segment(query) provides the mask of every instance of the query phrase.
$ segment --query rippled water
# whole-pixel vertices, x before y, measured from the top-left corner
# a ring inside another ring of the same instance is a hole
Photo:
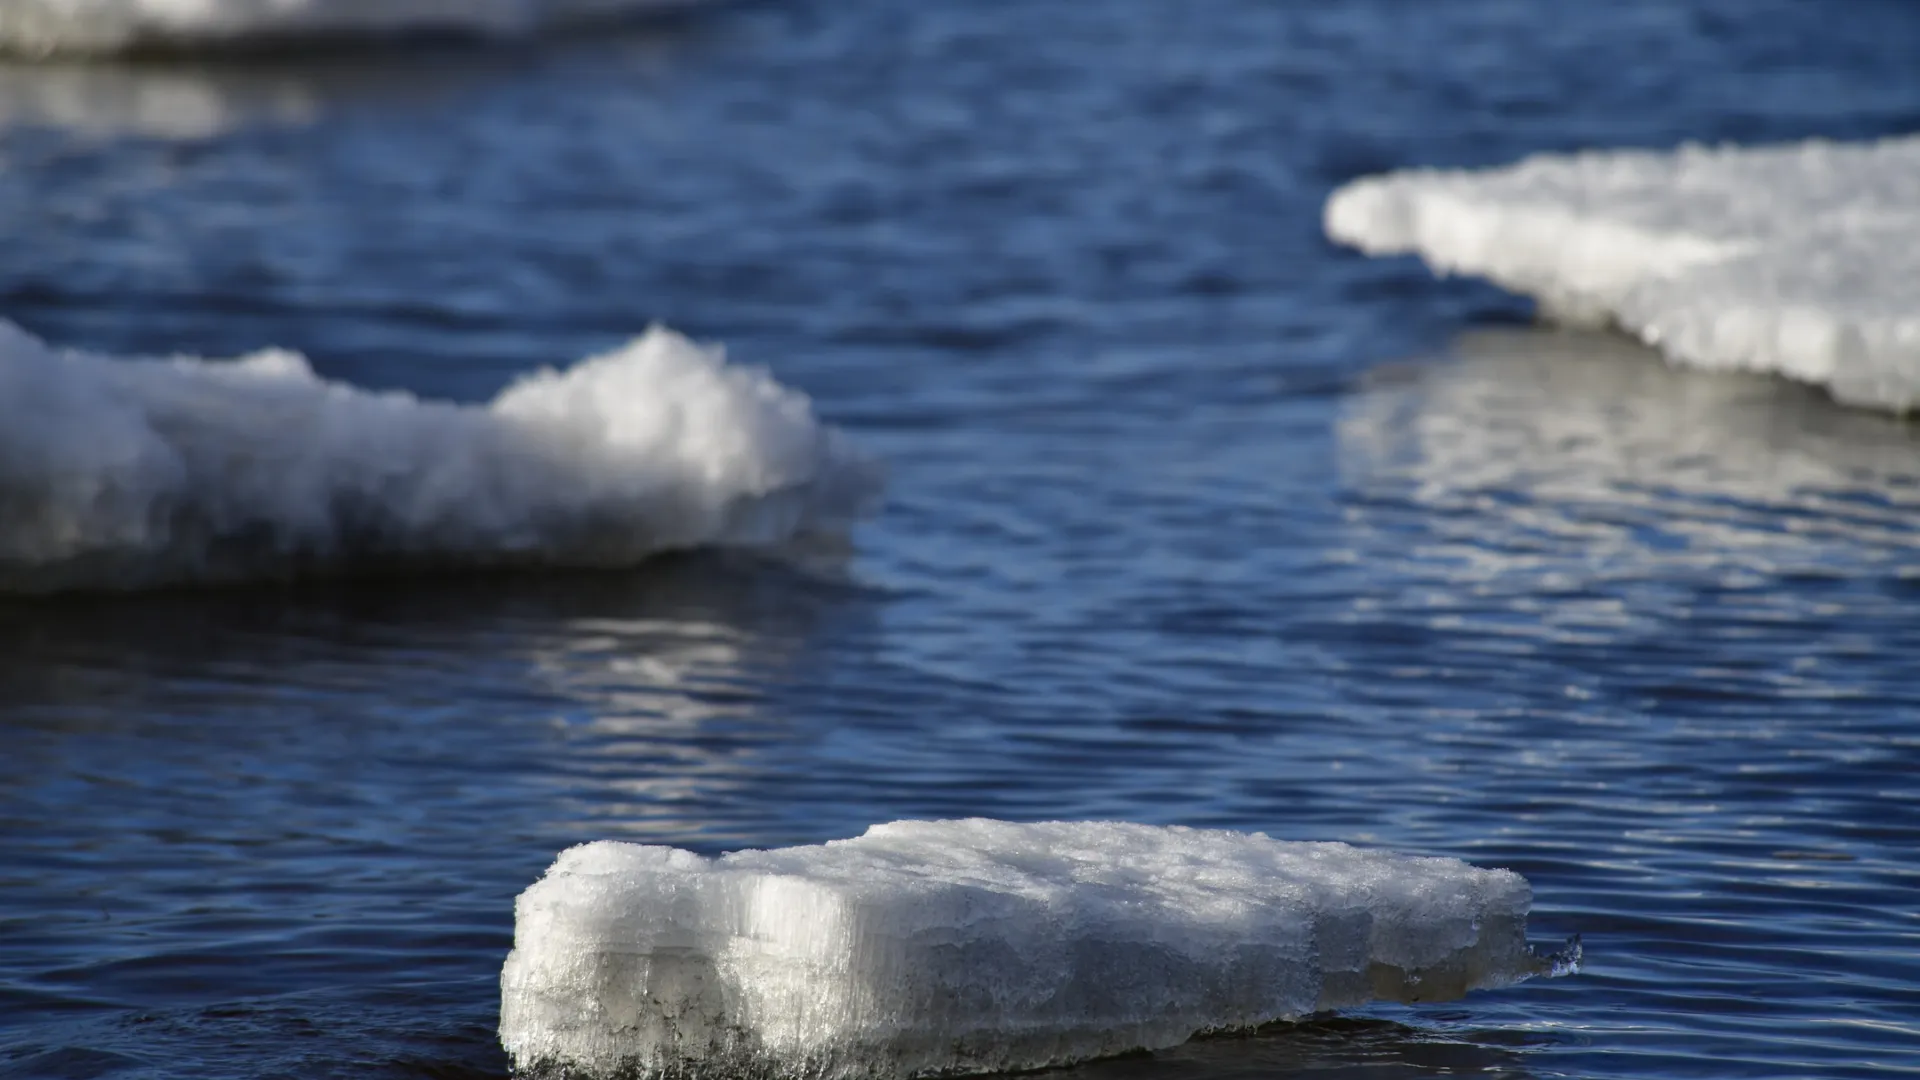
[[[1675,373],[1621,340],[1524,328],[1526,306],[1488,289],[1334,251],[1319,238],[1319,202],[1336,182],[1388,166],[1501,162],[1541,148],[1892,133],[1920,121],[1920,12],[1905,5],[1723,2],[1546,5],[1022,0],[1007,4],[764,2],[610,34],[473,48],[118,67],[0,67],[0,313],[55,341],[125,354],[299,347],[331,378],[478,401],[524,370],[600,349],[661,318],[769,367],[890,465],[890,504],[842,548],[664,558],[627,573],[414,578],[0,603],[0,1077],[489,1077],[506,1071],[492,1034],[513,898],[566,843],[608,835],[716,849],[823,840],[902,816],[1115,817],[1351,840],[1514,867],[1535,883],[1537,934],[1585,933],[1587,972],[1453,1003],[1334,1018],[1073,1070],[1091,1080],[1277,1075],[1880,1076],[1920,1073],[1920,688],[1910,659],[1920,651],[1920,434],[1779,382]]]

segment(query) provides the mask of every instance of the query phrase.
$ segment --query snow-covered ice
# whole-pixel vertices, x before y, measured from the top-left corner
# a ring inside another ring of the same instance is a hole
[[[1578,956],[1540,957],[1523,940],[1531,890],[1520,876],[1447,859],[1398,856],[1334,843],[1284,843],[1256,834],[1110,823],[1017,824],[980,820],[878,824],[859,837],[818,846],[736,852],[713,859],[666,847],[600,841],[569,849],[517,900],[515,944],[502,973],[501,1040],[521,1070],[643,1076],[883,1078],[1025,1069],[1178,1043],[1201,1031],[1231,1029],[1374,1000],[1441,1000],[1574,966]]]
[[[318,37],[375,37],[407,33],[453,33],[494,37],[514,36],[615,17],[690,8],[704,0],[5,0],[0,3],[0,50],[30,56],[113,53],[145,48],[203,49],[264,40],[282,41]]]
[[[879,492],[878,467],[816,418],[808,399],[756,369],[729,365],[720,354],[659,327],[607,354],[524,376],[482,407],[427,401],[399,392],[374,393],[318,378],[299,354],[271,350],[232,361],[118,359],[53,348],[0,319],[0,592],[133,587],[366,566],[624,565],[669,548],[780,543],[801,534],[842,531]]]
[[[1903,412],[1920,403],[1920,136],[1860,144],[1820,142],[1758,148],[1686,146],[1674,152],[1608,151],[1531,158],[1509,167],[1481,172],[1415,170],[1358,180],[1334,192],[1325,209],[1325,227],[1332,238],[1372,254],[1418,253],[1438,272],[1476,275],[1540,299],[1547,313],[1574,323],[1613,322],[1682,363],[1703,368],[1766,371],[1824,387],[1841,402]]]

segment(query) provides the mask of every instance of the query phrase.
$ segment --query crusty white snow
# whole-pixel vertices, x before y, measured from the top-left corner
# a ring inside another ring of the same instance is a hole
[[[1531,158],[1509,167],[1477,172],[1416,170],[1358,180],[1334,192],[1324,211],[1328,236],[1373,255],[1417,253],[1438,272],[1476,275],[1539,299],[1546,313],[1574,323],[1614,322],[1683,365],[1767,372],[1822,386],[1844,403],[1902,412],[1920,404],[1920,136],[1862,144],[1808,143],[1758,148],[1686,146],[1674,152],[1608,151]]]
[[[483,407],[428,401],[400,392],[375,393],[318,378],[299,354],[270,350],[233,361],[121,359],[55,349],[0,319],[0,592],[137,587],[364,567],[431,568],[499,565],[620,566],[670,548],[781,543],[801,534],[842,531],[878,495],[877,467],[816,418],[808,398],[663,328],[561,371],[548,369],[524,376]]]
[[[152,47],[203,49],[263,40],[285,41],[316,37],[374,37],[406,33],[453,33],[499,37],[534,33],[557,27],[632,14],[688,8],[702,0],[0,0],[0,50],[24,55],[105,54]]]
[[[809,847],[744,851],[713,858],[665,847],[601,841],[567,850],[517,901],[515,943],[502,972],[501,1039],[519,1068],[591,1075],[877,1078],[1027,1069],[1181,1042],[1199,1031],[1236,1028],[1374,1000],[1442,1000],[1555,970],[1523,941],[1531,890],[1521,876],[1446,859],[1405,857],[1332,843],[1284,843],[1256,834],[1110,823],[1017,824],[980,820],[878,824],[858,838]]]

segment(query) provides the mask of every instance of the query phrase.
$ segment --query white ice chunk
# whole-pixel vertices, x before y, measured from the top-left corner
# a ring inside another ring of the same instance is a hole
[[[1676,152],[1616,151],[1534,157],[1508,168],[1479,172],[1417,170],[1358,180],[1334,192],[1325,209],[1329,236],[1371,254],[1417,253],[1439,272],[1473,274],[1540,299],[1547,312],[1574,323],[1613,321],[1676,361],[1696,367],[1767,372],[1826,387],[1840,402],[1904,412],[1920,403],[1920,136],[1862,144],[1817,142],[1762,148],[1685,146]]]
[[[492,36],[520,35],[599,19],[692,7],[704,0],[0,0],[0,50],[31,56],[110,53],[142,48],[205,48],[262,40],[290,40],[314,37],[373,37],[403,33],[437,32]]]
[[[0,319],[0,592],[131,587],[388,564],[409,566],[626,565],[668,548],[771,543],[845,528],[878,493],[878,470],[840,435],[818,422],[806,397],[663,328],[566,370],[527,374],[483,407],[424,401],[406,393],[374,393],[317,378],[299,354],[270,350],[233,361],[120,359],[56,350]]]
[[[516,903],[516,940],[502,973],[501,1039],[519,1068],[652,1077],[883,1078],[1026,1069],[1181,1042],[1200,1031],[1232,1029],[1373,1000],[1438,1000],[1552,971],[1523,941],[1531,890],[1520,876],[1447,859],[1406,857],[1331,843],[1285,843],[1257,834],[1112,823],[1016,824],[979,820],[877,824],[860,837],[811,847],[742,851],[711,859],[665,847],[602,841],[569,849]]]

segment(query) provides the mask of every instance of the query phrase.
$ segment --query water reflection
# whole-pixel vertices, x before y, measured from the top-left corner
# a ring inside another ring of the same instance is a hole
[[[471,1062],[479,1074],[497,1071],[493,1026],[498,964],[511,936],[511,899],[568,843],[621,830],[706,846],[748,836],[781,811],[740,793],[794,735],[780,701],[798,668],[828,672],[820,639],[861,630],[865,595],[831,571],[743,555],[660,559],[634,572],[342,582],[215,592],[0,602],[0,1004],[0,1060],[26,1060],[28,1072],[61,1067],[74,1047],[136,1056],[157,1037],[202,1062],[296,1026],[322,1037],[283,1042],[286,1054],[336,1062],[364,1060],[369,1045],[402,1059]],[[408,1043],[427,1015],[429,1050]],[[289,1060],[288,1074],[318,1074]]]
[[[690,14],[677,20],[650,19],[603,29],[595,36],[540,42],[424,46],[416,49],[321,51],[318,55],[270,54],[227,60],[29,63],[0,59],[0,129],[50,129],[83,139],[145,138],[163,141],[202,141],[245,129],[305,126],[337,113],[370,108],[384,112],[436,106],[452,97],[553,65],[588,65],[648,79],[661,78],[704,29]]]
[[[0,128],[54,128],[82,137],[104,138],[134,136],[166,140],[208,139],[248,125],[288,126],[311,122],[321,113],[324,85],[306,73],[264,67],[220,68],[87,65],[29,65],[0,63]]]
[[[773,582],[735,589],[730,610],[651,603],[628,615],[586,612],[563,621],[531,654],[539,682],[574,703],[563,718],[565,755],[554,762],[555,812],[565,826],[592,836],[614,835],[665,842],[751,842],[755,831],[740,824],[740,812],[756,802],[755,781],[777,771],[822,734],[780,701],[784,691],[823,668],[812,639],[827,596],[853,601],[859,591],[843,579],[841,566],[817,564],[780,586],[811,594],[812,603],[795,604],[768,591]],[[857,626],[859,604],[840,607],[838,614],[852,617]]]
[[[747,829],[753,799],[737,797],[768,753],[800,736],[785,707],[762,708],[815,662],[816,633],[859,632],[862,594],[837,578],[759,558],[706,556],[662,560],[633,573],[317,584],[280,589],[0,603],[0,789],[10,818],[24,825],[0,840],[0,866],[49,856],[36,838],[51,821],[101,855],[66,860],[75,879],[36,881],[29,894],[126,869],[131,859],[169,875],[231,860],[261,844],[293,846],[252,862],[243,878],[325,879],[329,846],[366,844],[455,857],[454,876],[487,878],[500,866],[464,861],[475,838],[519,838],[507,859],[517,880],[566,842],[611,831],[650,831],[679,843]],[[140,843],[141,834],[170,837],[157,848]]]
[[[1392,534],[1421,534],[1414,556],[1445,567],[1450,581],[1495,586],[1508,577],[1551,588],[1663,573],[1702,576],[1735,586],[1763,575],[1852,575],[1868,567],[1900,575],[1916,568],[1912,554],[1920,533],[1920,437],[1904,422],[1840,408],[1806,388],[1767,378],[1693,373],[1667,367],[1646,349],[1612,335],[1536,330],[1490,330],[1461,337],[1449,359],[1377,371],[1338,424],[1345,480],[1356,495],[1349,515],[1361,532],[1393,549]]]
[[[1202,1038],[1162,1051],[1090,1063],[1060,1071],[1061,1080],[1237,1080],[1309,1074],[1318,1077],[1387,1080],[1398,1077],[1430,1077],[1438,1074],[1517,1078],[1533,1075],[1525,1066],[1523,1045],[1541,1040],[1521,1032],[1464,1030],[1414,1026],[1379,1018],[1325,1016],[1295,1024],[1274,1024],[1251,1034]]]
[[[22,748],[88,734],[146,740],[272,742],[266,730],[297,728],[326,716],[331,728],[445,727],[445,704],[465,696],[471,712],[512,718],[566,756],[573,742],[594,741],[597,756],[693,754],[691,742],[716,730],[761,729],[758,702],[763,688],[782,683],[813,647],[809,639],[820,619],[858,599],[831,558],[806,565],[752,556],[699,555],[664,559],[624,574],[544,574],[302,583],[279,588],[0,601],[0,724]],[[683,786],[703,769],[673,771],[669,784]],[[141,753],[128,762],[133,769],[152,759]]]

